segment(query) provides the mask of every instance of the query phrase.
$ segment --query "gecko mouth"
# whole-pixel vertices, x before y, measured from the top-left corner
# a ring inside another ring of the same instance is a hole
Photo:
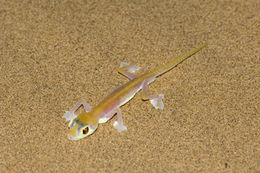
[[[74,140],[79,140],[77,138],[70,135],[66,136],[69,138],[67,139]]]

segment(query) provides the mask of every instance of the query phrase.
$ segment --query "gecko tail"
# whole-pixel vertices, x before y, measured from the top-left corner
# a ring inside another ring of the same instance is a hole
[[[207,46],[208,43],[207,42],[205,43],[199,47],[189,52],[174,59],[170,61],[170,62],[163,66],[149,73],[152,77],[153,76],[157,77],[169,71],[183,61],[193,55],[198,52],[202,49]]]

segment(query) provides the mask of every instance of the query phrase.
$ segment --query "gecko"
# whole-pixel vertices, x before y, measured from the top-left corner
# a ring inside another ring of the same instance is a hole
[[[118,132],[122,132],[128,129],[123,122],[122,115],[120,107],[126,103],[133,98],[138,91],[142,90],[142,100],[149,100],[152,105],[157,109],[163,109],[164,105],[163,101],[164,96],[163,94],[153,95],[148,95],[148,85],[153,82],[154,82],[156,78],[169,71],[184,60],[198,52],[208,44],[206,43],[191,51],[172,60],[166,64],[153,70],[147,72],[141,75],[138,75],[134,72],[139,71],[140,67],[129,64],[125,62],[121,62],[118,72],[129,79],[129,81],[113,91],[95,107],[92,109],[85,99],[83,99],[78,103],[69,111],[65,111],[63,117],[69,122],[68,126],[69,130],[68,138],[71,140],[78,140],[88,136],[94,133],[98,127],[99,124],[107,122],[110,119],[115,115],[117,116],[117,120],[112,124],[117,130]],[[75,113],[81,105],[84,107],[84,111],[77,116]]]

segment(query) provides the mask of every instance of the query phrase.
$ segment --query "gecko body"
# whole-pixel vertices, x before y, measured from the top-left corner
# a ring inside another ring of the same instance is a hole
[[[134,73],[140,68],[123,62],[121,63],[118,72],[130,79],[128,82],[116,89],[95,107],[92,110],[87,102],[83,99],[72,108],[72,110],[66,112],[63,116],[67,121],[70,121],[68,126],[69,128],[69,133],[68,138],[72,140],[76,140],[81,139],[93,133],[98,128],[98,124],[107,122],[110,119],[116,114],[117,116],[117,121],[114,122],[113,126],[120,132],[128,129],[123,123],[122,114],[120,108],[123,105],[133,98],[138,91],[142,90],[142,100],[149,100],[152,105],[157,109],[163,109],[164,105],[162,99],[164,98],[163,94],[155,95],[148,95],[148,85],[154,81],[157,77],[167,72],[186,59],[194,54],[198,52],[208,44],[206,43],[201,46],[191,51],[172,60],[167,64],[149,72],[143,74],[139,76]],[[77,116],[75,113],[80,106],[84,106],[85,111]]]

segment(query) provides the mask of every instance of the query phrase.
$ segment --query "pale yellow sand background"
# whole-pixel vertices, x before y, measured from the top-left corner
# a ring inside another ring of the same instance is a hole
[[[259,42],[260,4],[257,0],[246,1],[242,0],[228,1],[200,1],[196,0],[184,1],[71,1],[66,0],[45,2],[27,1],[0,1],[0,126],[0,172],[204,172],[259,172],[260,147],[259,134],[259,117],[260,73]],[[123,119],[129,130],[120,134],[112,126],[115,118],[99,127],[95,134],[85,139],[75,142],[67,139],[67,124],[62,117],[64,111],[69,109],[83,97],[93,106],[115,88],[128,80],[115,71],[122,60],[142,67],[141,72],[157,67],[173,58],[197,47],[206,41],[210,45],[152,84],[150,89],[151,93],[163,93],[165,106],[163,111],[155,110],[150,103],[141,101],[139,93],[131,102],[122,107]]]

